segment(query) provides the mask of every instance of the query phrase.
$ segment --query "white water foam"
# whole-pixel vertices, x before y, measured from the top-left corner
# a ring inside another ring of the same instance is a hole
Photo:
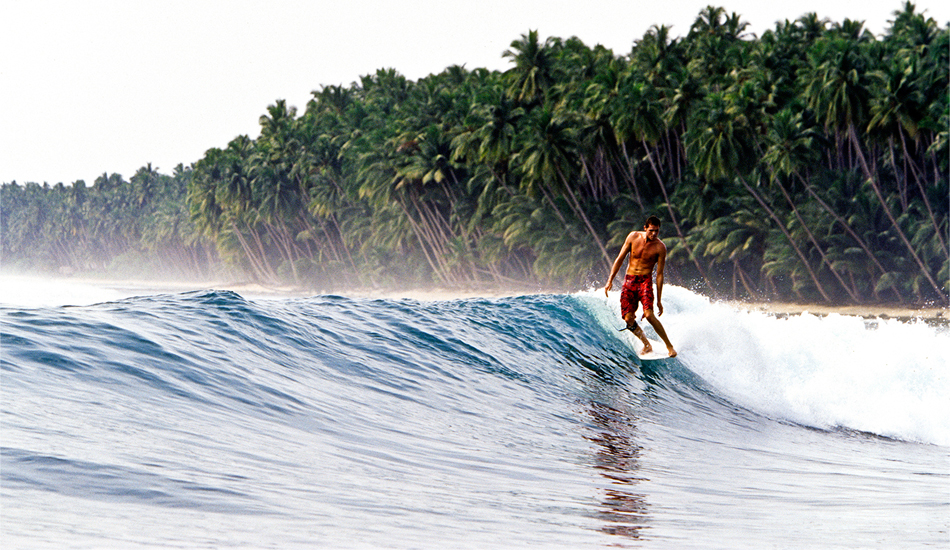
[[[860,317],[833,314],[823,317],[804,313],[783,319],[760,312],[738,310],[733,306],[709,302],[707,298],[680,287],[668,285],[664,288],[665,314],[660,318],[679,354],[678,361],[737,404],[775,418],[821,428],[846,428],[906,440],[950,446],[950,332],[923,323],[881,319],[868,322]],[[604,327],[620,327],[618,292],[606,299],[592,290],[583,294],[587,301],[602,304]]]

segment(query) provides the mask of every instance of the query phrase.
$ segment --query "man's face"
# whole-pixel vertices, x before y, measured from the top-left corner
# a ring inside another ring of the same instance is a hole
[[[647,241],[652,241],[656,239],[659,231],[659,227],[654,225],[645,225],[644,229],[646,236]]]

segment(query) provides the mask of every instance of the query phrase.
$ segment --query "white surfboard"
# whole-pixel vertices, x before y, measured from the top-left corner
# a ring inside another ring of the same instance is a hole
[[[638,356],[642,361],[651,361],[669,359],[668,351],[665,344],[651,339],[649,340],[653,349],[648,354],[641,354],[640,351],[643,346],[642,342],[637,339],[634,339],[634,345],[637,346]]]

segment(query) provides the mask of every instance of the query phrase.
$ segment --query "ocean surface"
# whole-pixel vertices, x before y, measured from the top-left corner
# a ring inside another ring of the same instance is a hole
[[[642,363],[619,317],[618,295],[593,291],[574,294],[426,301],[339,297],[271,298],[218,290],[130,295],[85,287],[5,285],[0,308],[0,545],[6,550],[25,548],[569,548],[724,549],[947,548],[950,544],[950,339],[946,325],[804,314],[783,318],[734,309],[673,285],[665,287],[663,323],[681,356]]]

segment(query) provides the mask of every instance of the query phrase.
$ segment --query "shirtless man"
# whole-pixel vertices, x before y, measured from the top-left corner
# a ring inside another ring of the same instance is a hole
[[[658,238],[660,220],[653,215],[646,220],[643,231],[633,231],[628,235],[620,252],[614,263],[607,283],[604,289],[607,295],[612,286],[613,280],[619,271],[625,256],[630,255],[628,266],[621,296],[621,314],[629,329],[645,344],[641,355],[651,352],[652,346],[636,322],[636,313],[639,301],[643,306],[643,317],[649,322],[668,348],[670,357],[675,357],[677,353],[670,342],[660,321],[653,313],[653,294],[652,273],[656,265],[656,303],[659,316],[664,312],[661,300],[667,251],[666,246]]]

